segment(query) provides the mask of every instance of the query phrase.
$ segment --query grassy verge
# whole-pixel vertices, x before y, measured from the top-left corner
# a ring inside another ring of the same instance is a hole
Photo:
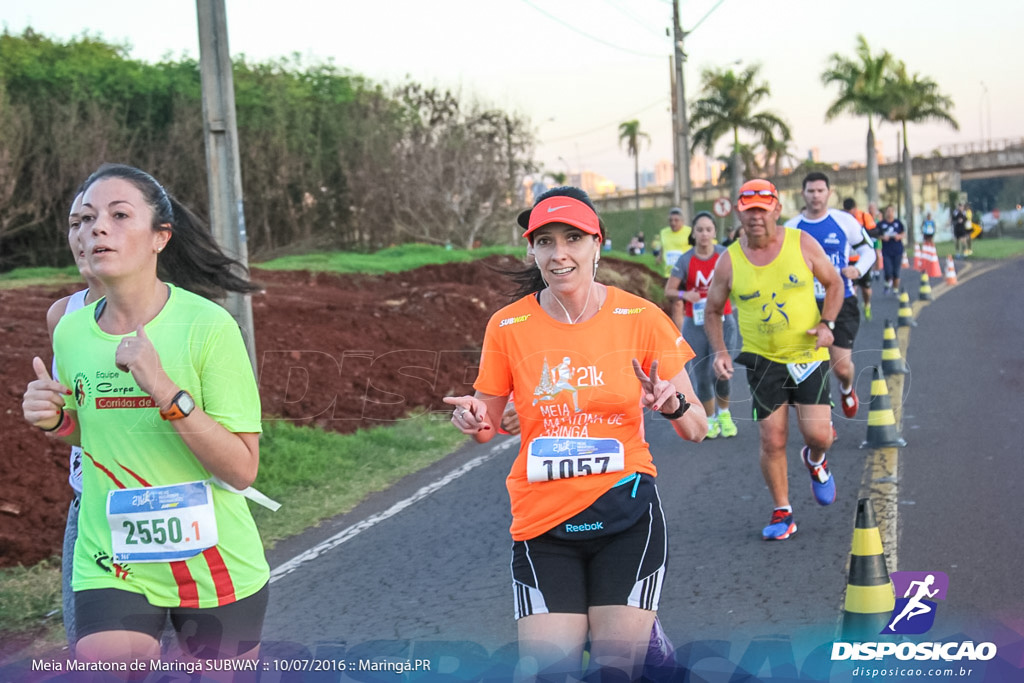
[[[446,421],[423,414],[382,426],[345,435],[279,420],[265,420],[257,488],[283,505],[276,513],[250,503],[266,547],[331,517],[349,511],[370,493],[385,489],[401,478],[439,460],[456,449],[466,439]],[[0,570],[0,642],[15,643],[0,648],[0,661],[6,658],[17,659],[60,647],[63,643],[60,558],[56,557],[28,568],[18,567]]]
[[[63,268],[41,267],[27,268],[20,268],[0,275],[0,289],[10,289],[20,287],[43,285],[61,285],[67,283],[84,282],[74,266]]]
[[[973,253],[969,259],[1004,259],[1011,258],[1024,253],[1024,240],[1006,237],[997,239],[989,238],[971,240]],[[944,260],[947,256],[955,254],[955,243],[951,242],[937,243],[936,250],[939,257]]]
[[[373,253],[343,252],[322,252],[281,257],[267,262],[250,264],[256,268],[275,270],[304,270],[343,273],[355,273],[376,274],[407,271],[424,266],[455,262],[465,262],[496,254],[507,254],[522,256],[526,247],[494,246],[471,250],[463,249],[449,249],[439,246],[420,244],[409,244],[387,248]]]

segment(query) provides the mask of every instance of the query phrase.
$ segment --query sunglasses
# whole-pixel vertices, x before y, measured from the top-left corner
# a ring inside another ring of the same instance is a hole
[[[766,197],[770,197],[776,199],[778,199],[774,192],[770,190],[766,189],[760,190],[751,190],[743,191],[739,193],[739,197],[743,198],[748,197],[753,197],[757,196]]]

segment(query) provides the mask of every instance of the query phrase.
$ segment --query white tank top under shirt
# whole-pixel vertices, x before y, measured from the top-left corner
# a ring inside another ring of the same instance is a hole
[[[81,448],[77,446],[73,446],[70,455],[70,472],[68,481],[76,496],[80,496],[82,491],[82,452]],[[73,293],[68,299],[67,304],[63,315],[76,311],[84,307],[88,289]],[[51,376],[57,377],[57,360],[55,356],[52,361]]]

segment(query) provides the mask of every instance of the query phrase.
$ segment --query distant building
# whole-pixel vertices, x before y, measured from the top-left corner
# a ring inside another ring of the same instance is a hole
[[[662,187],[671,187],[674,181],[674,166],[672,162],[666,159],[662,159],[655,164],[654,177],[654,185]]]
[[[581,172],[571,173],[569,177],[569,184],[574,185],[581,188],[589,194],[593,195],[608,194],[616,191],[616,187],[615,183],[604,176],[595,172],[586,170]]]

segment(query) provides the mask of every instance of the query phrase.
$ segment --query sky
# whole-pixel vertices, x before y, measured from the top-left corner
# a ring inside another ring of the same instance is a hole
[[[672,3],[668,0],[456,0],[368,2],[364,0],[226,0],[230,51],[256,61],[299,54],[309,62],[333,60],[336,65],[380,83],[398,84],[408,79],[458,92],[461,97],[528,117],[539,141],[535,156],[544,169],[557,172],[597,171],[625,188],[633,188],[633,163],[618,141],[618,124],[635,118],[651,138],[639,155],[641,169],[653,170],[656,161],[672,158],[670,71]],[[931,78],[954,100],[959,132],[943,124],[917,124],[909,130],[911,152],[926,155],[936,148],[1024,136],[1024,5],[1017,0],[864,0],[854,3],[790,0],[766,3],[749,0],[679,0],[683,28],[694,31],[686,37],[685,90],[688,103],[698,98],[702,70],[758,64],[772,94],[761,106],[791,123],[794,155],[803,158],[816,147],[823,162],[864,162],[867,120],[844,115],[826,124],[823,114],[838,93],[819,78],[833,52],[853,57],[858,32],[864,35],[874,52],[885,48],[907,64],[908,70]],[[190,0],[5,0],[0,7],[0,26],[15,34],[28,27],[54,38],[65,39],[85,33],[131,47],[130,56],[147,61],[198,53],[196,5]],[[886,156],[894,155],[898,127],[884,123],[875,129]],[[715,154],[728,153],[723,140]]]

